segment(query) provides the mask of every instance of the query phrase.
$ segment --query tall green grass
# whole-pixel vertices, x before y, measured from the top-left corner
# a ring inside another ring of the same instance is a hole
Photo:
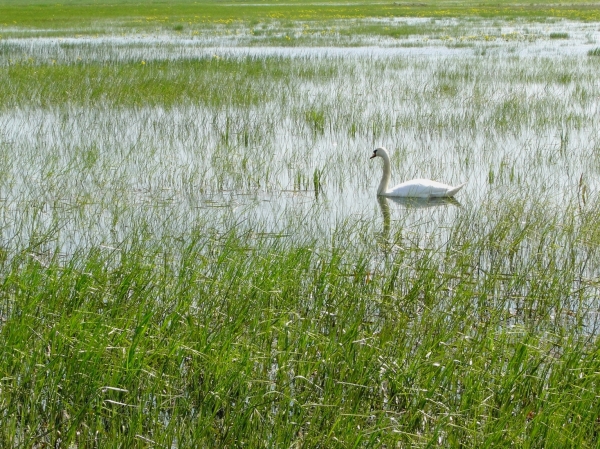
[[[593,448],[597,445],[598,321],[592,317],[596,307],[598,250],[589,240],[597,234],[597,213],[580,215],[571,210],[557,216],[552,206],[507,200],[461,216],[444,247],[412,246],[395,230],[379,245],[346,245],[370,233],[370,224],[350,223],[340,226],[329,243],[308,238],[298,241],[247,234],[232,229],[210,236],[198,230],[169,245],[134,236],[144,234],[135,228],[119,249],[101,248],[80,251],[65,260],[55,255],[43,262],[26,250],[2,264],[2,385],[0,405],[4,411],[0,435],[3,446],[33,447],[45,444],[88,446],[121,444],[170,446],[241,445],[262,446],[295,445],[354,446],[407,445],[486,446],[559,444]],[[369,263],[384,252],[384,263],[373,270]]]

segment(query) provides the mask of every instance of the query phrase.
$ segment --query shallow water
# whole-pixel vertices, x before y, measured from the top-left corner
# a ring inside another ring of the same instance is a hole
[[[2,28],[5,35],[0,44],[4,49],[4,65],[13,57],[51,59],[58,62],[91,61],[171,60],[212,57],[261,57],[276,56],[289,58],[296,57],[400,57],[404,56],[459,57],[485,54],[539,57],[557,56],[581,56],[600,45],[600,24],[592,22],[588,23],[559,20],[537,23],[515,20],[508,22],[503,21],[412,18],[333,21],[324,28],[314,28],[314,24],[299,22],[295,28],[280,28],[277,23],[262,26],[261,30],[270,30],[265,36],[257,36],[252,29],[238,25],[232,33],[231,27],[201,28],[178,33],[166,30],[126,35],[39,37],[44,30],[29,31],[7,27]],[[408,35],[398,38],[363,35],[340,35],[339,31],[374,22],[382,27],[417,26],[428,30],[417,35]],[[277,40],[289,35],[295,39],[288,43]],[[565,39],[551,37],[565,34]],[[275,38],[277,45],[271,44]],[[11,35],[21,36],[14,39]]]
[[[261,40],[246,33],[189,37],[172,34],[58,38],[32,37],[3,39],[0,65],[11,65],[15,60],[62,64],[214,58],[233,60],[277,58],[283,70],[298,71],[300,67],[332,68],[333,76],[264,81],[264,92],[281,92],[259,106],[215,107],[200,104],[171,107],[116,107],[105,101],[91,106],[59,106],[50,110],[27,104],[0,112],[0,149],[8,162],[0,189],[6,205],[3,212],[5,223],[17,223],[25,202],[40,201],[40,220],[60,221],[62,233],[72,242],[63,249],[67,254],[82,241],[111,241],[121,225],[126,233],[127,219],[150,220],[158,237],[187,229],[194,223],[209,219],[217,228],[227,221],[256,222],[268,232],[286,232],[292,222],[310,236],[315,228],[324,234],[343,221],[362,216],[376,228],[381,227],[381,214],[374,196],[381,172],[381,161],[368,159],[374,147],[382,145],[390,149],[393,160],[393,183],[422,176],[453,184],[469,182],[457,198],[468,208],[510,197],[536,197],[557,205],[573,203],[584,181],[589,193],[597,191],[600,159],[597,155],[599,129],[595,117],[600,115],[597,59],[585,55],[600,39],[600,24],[560,21],[544,24],[487,22],[463,23],[455,20],[401,19],[380,21],[384,26],[419,24],[431,27],[431,33],[402,39],[363,38],[357,46],[311,46],[289,47],[260,46]],[[415,208],[393,205],[392,216],[417,233],[428,234],[451,224],[461,212],[461,207]],[[81,206],[88,211],[73,220],[72,209]],[[568,33],[568,39],[549,39],[552,32]],[[314,126],[307,117],[314,112],[323,122]],[[166,226],[160,215],[178,217]],[[12,233],[24,238],[18,225]]]
[[[26,249],[42,262],[56,251],[67,257],[95,246],[111,252],[138,232],[141,239],[163,245],[184,240],[193,232],[214,236],[235,227],[252,239],[285,239],[309,245],[326,242],[343,246],[349,255],[370,246],[378,248],[368,266],[374,272],[395,260],[397,252],[430,249],[443,256],[448,241],[462,231],[475,238],[492,233],[507,208],[523,202],[526,213],[514,227],[526,229],[538,210],[562,227],[561,211],[580,207],[583,214],[600,188],[600,87],[597,76],[600,58],[586,56],[600,42],[600,24],[560,22],[546,24],[433,21],[424,18],[421,23],[432,25],[432,34],[398,39],[365,38],[342,42],[344,46],[261,46],[261,40],[244,33],[234,36],[183,37],[173,34],[62,38],[28,37],[1,40],[0,67],[15,64],[112,64],[203,59],[237,61],[271,60],[285,76],[258,78],[256,88],[265,93],[264,101],[251,105],[189,103],[170,106],[123,106],[105,99],[92,104],[62,104],[45,109],[25,98],[17,106],[0,110],[0,186],[2,247],[6,252]],[[468,183],[453,202],[412,202],[377,199],[375,194],[381,174],[381,160],[368,160],[375,146],[387,146],[392,156],[393,183],[422,176],[451,184]],[[582,246],[576,257],[581,268],[579,283],[600,276],[595,253]],[[585,328],[592,333],[597,329],[593,288],[586,284],[590,298],[564,307],[586,311]],[[538,253],[534,243],[523,241],[518,254],[524,264]],[[496,262],[492,252],[482,255],[477,266],[483,272]],[[568,32],[568,39],[549,39],[552,32]]]

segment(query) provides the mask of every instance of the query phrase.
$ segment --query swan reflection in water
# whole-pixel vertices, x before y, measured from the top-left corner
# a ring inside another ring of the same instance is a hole
[[[383,229],[381,236],[384,240],[388,240],[390,231],[391,222],[390,201],[406,209],[422,209],[446,206],[451,206],[462,207],[461,203],[452,197],[421,198],[411,197],[393,197],[377,196],[377,200],[380,208],[383,219]]]

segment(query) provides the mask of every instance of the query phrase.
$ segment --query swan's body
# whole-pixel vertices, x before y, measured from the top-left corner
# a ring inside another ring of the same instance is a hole
[[[455,186],[447,185],[439,182],[426,179],[416,179],[404,182],[391,188],[388,187],[391,175],[391,171],[389,155],[385,148],[381,147],[375,149],[371,158],[380,157],[384,160],[383,171],[383,175],[379,187],[377,191],[377,195],[391,197],[434,198],[453,197],[466,183]]]

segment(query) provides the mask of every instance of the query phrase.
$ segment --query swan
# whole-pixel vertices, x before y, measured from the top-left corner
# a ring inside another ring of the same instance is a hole
[[[370,158],[380,157],[384,160],[383,171],[383,175],[377,191],[377,195],[391,197],[433,198],[452,197],[467,183],[461,184],[457,186],[451,186],[439,182],[426,179],[416,179],[405,182],[388,189],[391,173],[390,160],[388,151],[382,147],[377,147]]]

